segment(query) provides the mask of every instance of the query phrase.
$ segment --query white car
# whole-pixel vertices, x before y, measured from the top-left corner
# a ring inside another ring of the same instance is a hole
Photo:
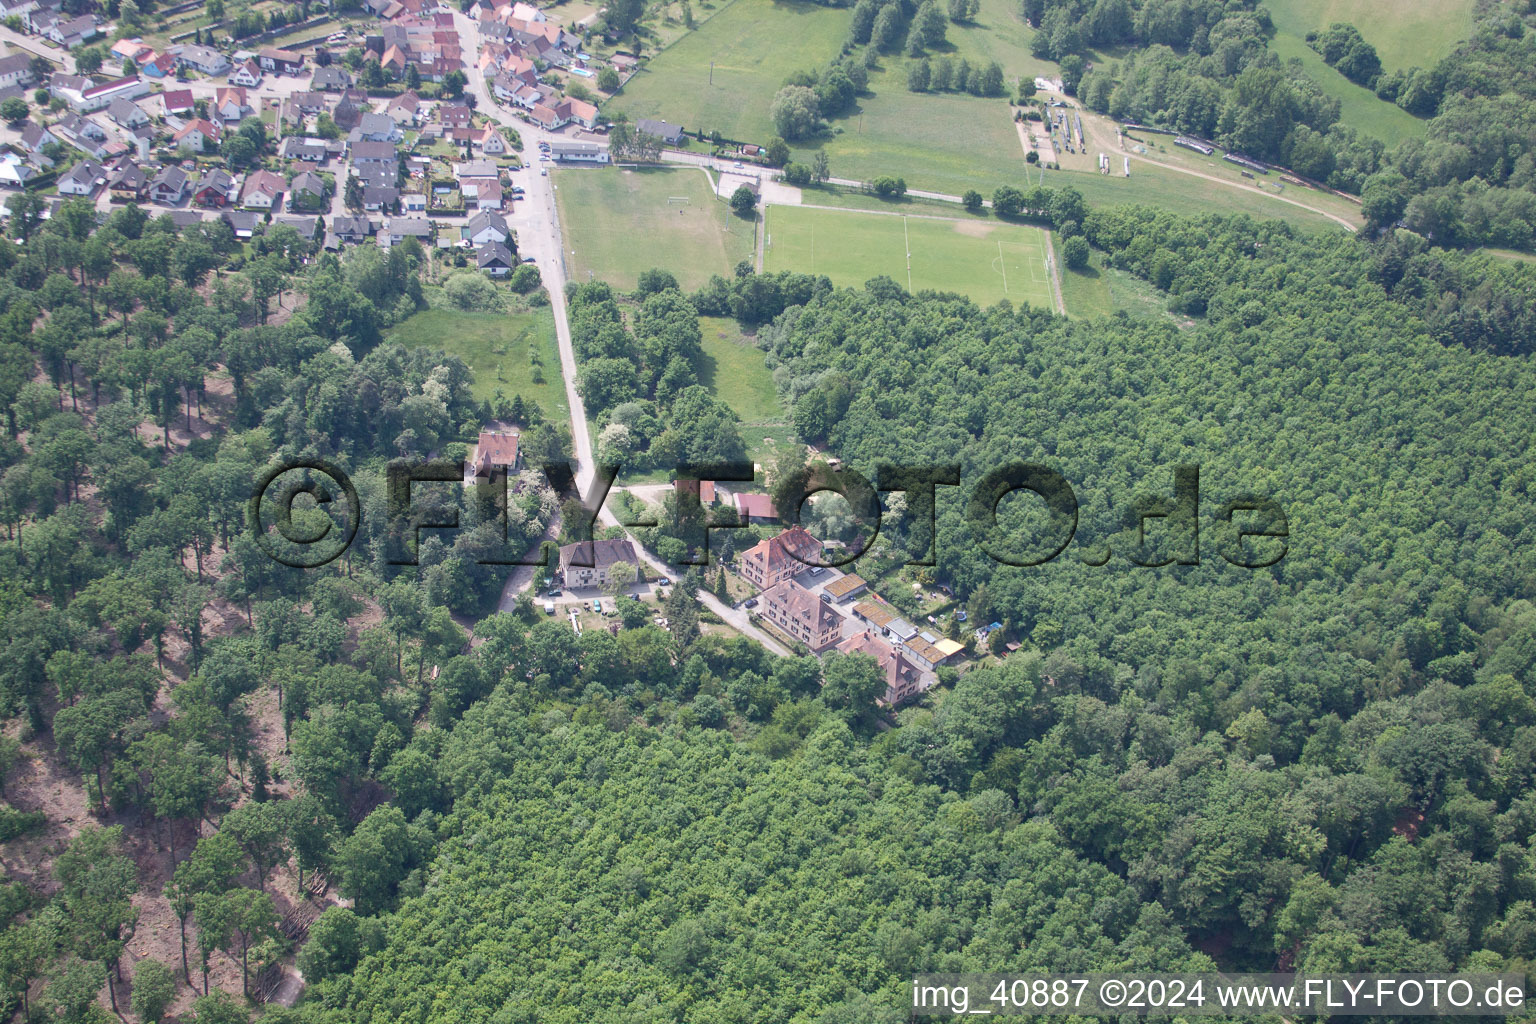
[[[740,170],[745,168],[741,161],[735,161],[733,164],[734,169]]]

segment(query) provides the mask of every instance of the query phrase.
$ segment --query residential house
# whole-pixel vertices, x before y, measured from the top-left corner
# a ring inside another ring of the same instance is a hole
[[[29,181],[40,172],[15,153],[3,152],[0,156],[0,186],[17,189],[24,188]]]
[[[150,79],[162,80],[175,74],[177,63],[175,55],[168,53],[162,53],[155,56],[140,65],[140,73]]]
[[[492,179],[473,179],[461,186],[461,195],[466,205],[473,205],[476,210],[501,211],[504,207],[504,191],[499,181]]]
[[[784,580],[764,592],[758,611],[769,621],[813,651],[819,652],[840,641],[844,618],[827,600],[791,580]]]
[[[455,164],[453,169],[454,177],[461,187],[474,180],[499,180],[500,171],[494,162],[487,160],[472,160]]]
[[[478,248],[476,255],[477,268],[495,278],[503,277],[511,273],[517,265],[516,257],[508,247],[500,242],[492,241]]]
[[[422,212],[426,210],[426,197],[424,193],[418,192],[407,192],[401,196],[402,210],[407,213]]]
[[[146,112],[131,100],[120,97],[113,100],[107,109],[107,116],[113,121],[123,127],[131,130],[149,124],[151,119]]]
[[[66,116],[52,126],[52,131],[55,137],[64,143],[98,160],[103,159],[107,151],[110,138],[106,130],[93,120],[72,113]]]
[[[606,146],[597,143],[555,140],[550,143],[551,156],[557,161],[603,164],[609,163],[610,154]]]
[[[395,144],[388,142],[360,141],[349,145],[349,154],[352,164],[359,169],[360,175],[365,168],[373,168],[380,172],[385,172],[392,180],[398,169],[398,158]]]
[[[331,229],[333,234],[342,242],[357,243],[365,241],[374,234],[374,225],[368,218],[355,216],[339,216],[334,218]]]
[[[414,91],[408,91],[392,99],[384,112],[398,124],[417,124],[422,110],[423,103]]]
[[[317,174],[310,171],[302,171],[295,175],[289,184],[289,204],[291,208],[298,209],[318,210],[324,207],[326,196],[325,181]]]
[[[147,192],[148,178],[142,169],[133,160],[124,160],[109,174],[107,183],[112,200],[124,202],[135,202],[143,199]]]
[[[403,75],[406,67],[411,62],[406,53],[399,45],[390,45],[384,51],[379,62],[382,69],[397,78]]]
[[[263,70],[280,74],[297,75],[305,65],[305,59],[302,54],[295,52],[268,46],[258,50],[258,63]]]
[[[23,87],[31,84],[34,78],[31,68],[31,55],[24,53],[14,53],[0,58],[0,87]]]
[[[149,197],[154,202],[169,205],[179,203],[187,187],[187,175],[180,167],[170,165],[162,168],[149,183]]]
[[[426,218],[397,216],[390,218],[384,230],[379,233],[378,238],[379,245],[386,249],[401,243],[408,238],[414,238],[424,246],[431,246],[432,225]]]
[[[234,192],[234,182],[229,173],[220,168],[210,168],[202,174],[192,190],[193,199],[200,205],[206,207],[223,207],[229,203]]]
[[[805,571],[820,559],[822,548],[819,541],[797,525],[773,537],[761,541],[738,556],[737,564],[738,570],[744,579],[760,590],[766,590]]]
[[[229,73],[228,80],[231,85],[242,87],[253,88],[259,87],[263,79],[262,71],[255,61],[247,60],[245,62],[237,66]]]
[[[284,140],[280,152],[284,160],[299,161],[315,164],[324,163],[328,156],[328,150],[323,139],[298,136],[290,136]]]
[[[512,6],[510,17],[518,21],[534,23],[542,23],[547,21],[543,11],[533,5],[520,0]]]
[[[671,124],[663,120],[639,119],[636,123],[637,130],[646,134],[659,138],[665,145],[674,146],[679,145],[684,137],[682,128]]]
[[[231,68],[231,63],[225,55],[209,47],[194,44],[183,46],[176,54],[178,63],[182,66],[210,76],[224,74]]]
[[[479,142],[482,153],[486,155],[498,155],[505,154],[508,148],[507,141],[496,126],[492,125],[486,127],[480,135]]]
[[[403,141],[404,135],[392,118],[385,114],[363,113],[358,122],[348,135],[349,144],[363,141],[398,143]]]
[[[313,241],[318,235],[323,222],[316,216],[274,216],[270,226],[285,226],[293,228],[305,241]]]
[[[43,148],[61,141],[46,127],[29,122],[22,131],[20,137],[21,144],[32,157],[41,157]]]
[[[560,570],[566,586],[572,588],[605,586],[615,565],[625,561],[640,570],[640,562],[632,542],[627,540],[586,541],[560,547]]]
[[[332,119],[338,127],[350,131],[358,126],[367,112],[366,108],[344,93],[331,112]]]
[[[733,500],[738,516],[742,522],[749,524],[758,524],[776,522],[779,516],[770,496],[756,493],[734,493]]]
[[[282,176],[266,169],[255,171],[247,176],[242,186],[239,196],[239,205],[247,209],[264,210],[280,209],[279,200],[288,185]]]
[[[390,212],[399,204],[400,192],[396,186],[374,185],[368,185],[363,188],[362,200],[363,210],[370,212]]]
[[[154,55],[155,51],[143,42],[141,38],[122,38],[114,42],[109,51],[109,57],[120,62],[125,60],[131,61],[137,65],[142,64],[144,60]]]
[[[178,147],[185,145],[194,153],[199,153],[217,145],[222,136],[222,129],[216,124],[200,118],[193,118],[173,134],[173,143]]]
[[[323,93],[316,91],[299,91],[291,94],[288,103],[291,113],[297,113],[300,117],[317,115],[329,108],[330,102]]]
[[[149,93],[151,86],[136,75],[124,77],[99,84],[80,76],[57,73],[50,77],[48,87],[53,95],[63,100],[74,112],[87,113],[107,108],[117,98],[136,99]]]
[[[57,180],[57,191],[63,195],[86,196],[94,195],[98,189],[107,182],[106,173],[102,166],[94,161],[87,159],[79,162]]]
[[[459,127],[472,127],[473,114],[469,107],[462,105],[445,105],[439,109],[438,119],[441,123],[450,128]]]
[[[465,237],[475,246],[480,247],[493,241],[504,243],[512,236],[504,219],[498,212],[482,210],[476,213],[468,222],[464,230]]]
[[[253,109],[248,102],[246,89],[236,86],[220,88],[217,92],[213,110],[214,116],[226,124],[234,124],[253,114]]]
[[[878,699],[881,704],[893,707],[926,691],[934,683],[934,677],[926,674],[906,656],[904,650],[879,637],[872,631],[866,631],[837,643],[835,650],[845,654],[864,654],[875,658],[879,670],[886,683],[885,693]]]
[[[42,35],[66,49],[74,49],[95,38],[100,32],[98,20],[94,15],[87,14],[73,19],[54,21]]]
[[[257,231],[258,226],[262,223],[261,216],[256,212],[226,209],[221,213],[221,218],[231,229],[237,239],[243,241],[253,238]]]
[[[319,92],[340,92],[351,87],[353,83],[351,75],[344,69],[333,65],[329,66],[316,68],[310,82],[310,89]]]
[[[169,217],[178,230],[184,230],[202,224],[206,216],[200,211],[192,209],[167,210],[164,216]]]
[[[192,112],[195,107],[194,97],[190,89],[181,89],[179,90],[168,90],[161,94],[161,102],[166,116],[178,116]]]

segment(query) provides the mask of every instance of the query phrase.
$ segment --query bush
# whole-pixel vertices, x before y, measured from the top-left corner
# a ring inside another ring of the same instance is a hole
[[[785,165],[783,172],[783,180],[790,184],[801,187],[806,187],[811,184],[812,172],[809,166],[794,162]]]
[[[982,211],[984,206],[984,198],[980,192],[973,189],[965,192],[962,198],[962,202],[964,207],[968,212],[977,213]]]
[[[521,264],[512,274],[510,278],[510,284],[513,290],[520,294],[525,294],[539,287],[541,283],[541,274],[537,267],[531,264]]]
[[[444,285],[444,293],[450,303],[456,308],[467,311],[496,311],[503,308],[501,297],[491,282],[478,273],[467,271],[453,274]]]

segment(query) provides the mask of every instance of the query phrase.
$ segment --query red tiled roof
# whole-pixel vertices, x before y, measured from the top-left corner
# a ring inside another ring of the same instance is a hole
[[[752,493],[736,493],[734,499],[736,508],[741,515],[763,518],[778,519],[778,514],[769,495]]]
[[[519,435],[515,433],[507,433],[484,431],[479,436],[475,460],[478,464],[488,455],[493,465],[500,466],[511,466],[516,464],[519,441]]]

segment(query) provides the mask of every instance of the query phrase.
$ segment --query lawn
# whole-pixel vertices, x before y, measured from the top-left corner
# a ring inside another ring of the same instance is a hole
[[[623,290],[633,290],[642,271],[659,266],[671,271],[685,290],[698,289],[713,274],[729,275],[737,262],[754,255],[755,224],[732,214],[726,202],[713,195],[707,175],[697,168],[620,169],[611,167],[555,170],[554,179],[570,280],[602,279]]]
[[[1352,82],[1331,67],[1299,37],[1277,32],[1271,41],[1271,48],[1284,60],[1299,59],[1308,75],[1331,97],[1340,101],[1340,121],[1364,134],[1378,138],[1390,147],[1407,138],[1425,136],[1427,123],[1394,104],[1382,100],[1371,90]]]
[[[846,35],[851,11],[798,0],[736,0],[658,54],[605,105],[610,112],[623,112],[633,120],[644,117],[664,119],[692,130],[718,131],[735,140],[764,143],[774,134],[769,112],[773,96],[792,72],[813,69],[837,56]]]
[[[1084,319],[1111,315],[1122,311],[1138,319],[1172,318],[1166,309],[1166,299],[1151,284],[1123,271],[1105,266],[1102,253],[1094,251],[1088,268],[1080,271],[1074,271],[1063,268],[1061,272],[1064,300],[1070,316]],[[1058,237],[1057,246],[1059,252],[1060,241]]]
[[[412,348],[423,347],[437,348],[462,359],[473,373],[472,392],[477,399],[493,399],[498,390],[509,398],[517,394],[538,403],[548,418],[558,421],[569,417],[560,369],[553,317],[547,309],[534,313],[475,313],[444,309],[430,309],[415,314],[386,333],[386,340]],[[540,362],[536,367],[531,360],[536,352]]]
[[[1418,0],[1271,0],[1266,6],[1278,33],[1293,37],[1304,45],[1306,32],[1326,29],[1335,22],[1352,23],[1376,49],[1386,70],[1396,70],[1415,66],[1429,67],[1451,53],[1457,43],[1471,35],[1474,20],[1475,0],[1439,0],[1431,4]]]
[[[858,287],[874,276],[885,275],[912,291],[935,290],[961,293],[986,306],[1006,298],[1017,305],[1027,302],[1038,307],[1051,307],[1051,296],[1044,261],[1044,237],[1040,228],[991,220],[966,220],[773,206],[767,210],[767,270],[790,269],[827,275],[838,286]]]
[[[699,324],[703,336],[704,364],[699,381],[734,410],[745,424],[763,424],[785,420],[786,412],[779,400],[771,371],[766,368],[764,351],[755,346],[753,339],[744,336],[735,321],[727,318],[700,317]]]

